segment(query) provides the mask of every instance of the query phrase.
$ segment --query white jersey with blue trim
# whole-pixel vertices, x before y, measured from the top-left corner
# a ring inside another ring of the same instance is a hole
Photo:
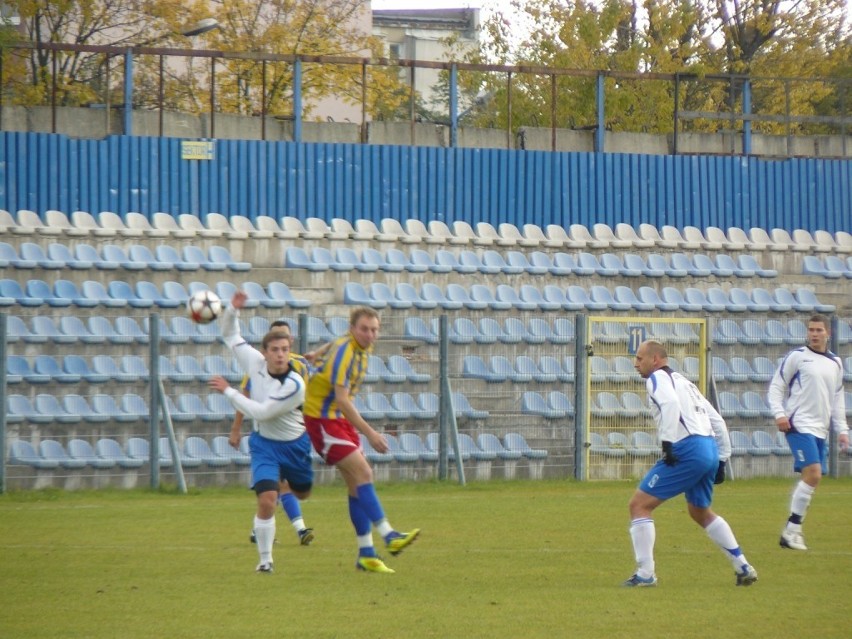
[[[646,380],[646,388],[652,413],[658,428],[658,435],[660,440],[674,443],[693,435],[714,437],[717,443],[720,460],[727,460],[731,452],[730,439],[725,421],[693,383],[667,366],[653,372]]]
[[[829,433],[829,428],[833,427],[838,434],[848,433],[843,383],[843,370],[840,358],[829,351],[820,353],[806,346],[789,351],[774,374],[768,390],[768,403],[776,419],[786,416],[795,431],[825,439]]]
[[[305,396],[305,383],[300,375],[291,370],[287,375],[273,376],[269,373],[266,360],[263,354],[246,342],[239,333],[239,311],[228,307],[219,319],[223,340],[233,352],[242,368],[249,377],[250,389],[250,398],[231,386],[224,393],[238,411],[254,419],[254,429],[266,438],[281,441],[290,441],[299,437],[305,432],[304,421],[301,409]]]

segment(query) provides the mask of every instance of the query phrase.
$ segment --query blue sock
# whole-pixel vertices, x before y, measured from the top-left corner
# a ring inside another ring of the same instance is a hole
[[[350,517],[357,536],[368,535],[371,531],[371,523],[367,515],[358,499],[351,496],[349,496],[349,509]]]
[[[293,494],[288,492],[289,493],[284,493],[279,496],[279,500],[290,521],[303,517],[298,499]]]
[[[372,523],[377,524],[386,518],[382,507],[380,503],[373,484],[368,483],[357,486],[358,499],[361,507]]]

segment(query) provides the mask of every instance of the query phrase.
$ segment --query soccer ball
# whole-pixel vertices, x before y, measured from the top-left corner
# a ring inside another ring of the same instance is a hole
[[[222,311],[222,303],[219,297],[210,290],[196,292],[187,299],[187,312],[190,318],[195,322],[201,324],[207,324],[217,319]]]

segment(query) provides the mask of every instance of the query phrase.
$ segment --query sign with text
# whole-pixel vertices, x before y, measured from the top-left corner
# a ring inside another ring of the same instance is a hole
[[[181,158],[185,160],[213,160],[215,157],[215,145],[214,141],[181,141]]]

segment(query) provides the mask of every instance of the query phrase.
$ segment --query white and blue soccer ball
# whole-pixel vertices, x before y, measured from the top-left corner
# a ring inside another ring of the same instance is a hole
[[[190,296],[187,302],[187,312],[191,320],[200,324],[207,324],[217,319],[223,309],[222,303],[219,297],[213,292],[208,290],[199,291]]]

